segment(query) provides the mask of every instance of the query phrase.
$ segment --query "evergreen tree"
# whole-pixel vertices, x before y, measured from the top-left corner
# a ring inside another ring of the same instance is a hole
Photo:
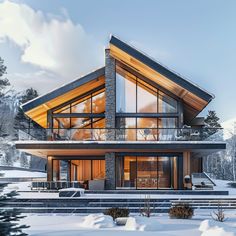
[[[21,105],[37,97],[38,97],[38,93],[35,89],[31,88],[30,88],[26,90],[25,90],[23,94],[20,99],[19,104],[18,111],[15,117],[14,127],[16,130],[24,128],[30,128],[30,124],[31,125],[36,128],[38,127],[37,123],[34,122],[29,119],[24,113],[21,107],[19,106]]]
[[[21,213],[16,209],[7,209],[7,210],[3,208],[6,203],[6,202],[13,198],[18,194],[14,191],[4,195],[0,194],[0,206],[2,208],[0,211],[0,236],[10,236],[14,235],[23,236],[27,235],[26,233],[22,232],[22,230],[29,227],[30,226],[23,225],[19,225],[18,221],[26,216],[21,216]],[[0,193],[4,190],[2,189],[7,185],[4,183],[0,183]],[[0,172],[0,176],[2,175]]]
[[[205,138],[206,138],[214,134],[220,130],[222,128],[219,122],[219,120],[220,120],[216,114],[216,112],[211,110],[209,110],[207,115],[205,119],[204,120],[205,125],[204,128],[204,134]]]
[[[4,65],[4,61],[0,56],[0,103],[2,102],[2,98],[6,95],[6,91],[5,90],[10,84],[9,80],[6,78],[2,78],[6,73],[6,69],[8,68]]]

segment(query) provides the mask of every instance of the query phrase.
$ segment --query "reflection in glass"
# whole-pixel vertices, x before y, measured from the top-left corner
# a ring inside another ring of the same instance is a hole
[[[136,139],[136,118],[125,118],[121,117],[116,119],[116,126],[118,129],[116,131],[116,136],[117,140],[131,140],[135,141]]]
[[[158,131],[157,128],[157,118],[137,118],[137,140],[157,140]]]
[[[177,160],[179,159],[175,156],[116,156],[116,188],[125,188],[148,189],[170,189],[168,188],[177,189],[178,187],[177,162]]]
[[[69,173],[68,175],[69,170],[69,166],[68,163],[69,165],[68,161],[62,160],[59,161],[60,165],[59,170],[60,170],[59,177],[60,175],[60,180],[68,181],[70,180],[69,177]]]
[[[150,84],[135,76],[121,67],[117,65],[116,68],[116,112],[119,113],[177,113],[177,101],[173,98],[164,93],[156,88]]]
[[[157,181],[158,181],[157,174],[157,157],[137,157],[137,188],[140,189],[157,189],[158,184]]]
[[[177,129],[176,131],[177,123],[177,119],[175,118],[159,118],[158,121],[159,132],[159,136],[158,136],[160,141],[168,141],[175,140],[175,139],[177,135]]]
[[[177,101],[169,96],[160,91],[159,92],[159,98],[158,109],[159,107],[158,112],[161,113],[176,113],[177,111]]]
[[[129,77],[125,78],[125,77],[117,73],[116,76],[116,112],[122,113],[127,112],[136,112],[136,81],[133,79]]]
[[[100,93],[92,97],[92,112],[95,113],[101,113],[105,112],[105,92],[101,92],[103,93]]]
[[[117,157],[116,160],[116,185],[117,187],[130,188],[136,188],[136,165],[137,167],[136,161],[136,157],[134,156],[128,157],[130,156],[127,156],[123,157]]]
[[[157,113],[157,92],[155,88],[151,89],[148,87],[144,85],[147,83],[138,83],[137,86],[137,112],[140,113]]]
[[[84,99],[81,101],[72,103],[71,112],[74,113],[91,113],[91,98],[90,96],[88,97],[85,99]]]

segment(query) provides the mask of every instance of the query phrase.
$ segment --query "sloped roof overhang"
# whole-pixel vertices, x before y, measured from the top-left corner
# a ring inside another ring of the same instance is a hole
[[[21,106],[26,115],[32,119],[40,125],[45,128],[47,127],[47,111],[57,106],[89,91],[100,86],[100,85],[105,84],[105,77],[104,79],[105,71],[105,67],[96,70],[84,76],[58,88],[42,96],[36,98],[26,103]]]
[[[186,111],[186,120],[190,121],[192,119],[199,113],[200,113],[205,106],[215,97],[211,94],[193,83],[167,68],[157,62],[128,44],[122,41],[115,36],[111,36],[110,43],[110,52],[113,57],[120,62],[125,64],[144,76],[153,81],[172,93],[177,96],[184,101],[184,108]]]

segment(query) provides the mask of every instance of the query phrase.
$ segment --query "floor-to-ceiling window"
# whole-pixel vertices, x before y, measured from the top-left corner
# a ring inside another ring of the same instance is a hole
[[[122,155],[116,157],[116,188],[141,189],[178,189],[178,170],[177,172],[178,157],[171,155],[164,156],[166,155],[155,156],[157,155],[143,156],[130,156]]]
[[[58,107],[53,109],[50,117],[52,125],[52,129],[53,139],[72,140],[105,140],[105,91],[104,87],[102,87],[81,96],[77,98],[63,104]]]
[[[173,140],[176,135],[176,129],[178,126],[179,117],[178,108],[178,101],[169,95],[147,82],[131,73],[127,68],[123,68],[119,62],[116,66],[116,117],[117,139],[122,140]]]
[[[83,182],[85,181],[101,179],[105,179],[105,160],[100,159],[96,160],[87,159],[73,160],[61,160],[53,159],[53,181],[79,181]]]

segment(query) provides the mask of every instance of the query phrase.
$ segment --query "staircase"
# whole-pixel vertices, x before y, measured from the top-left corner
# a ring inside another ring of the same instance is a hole
[[[41,199],[13,199],[7,200],[6,204],[2,207],[0,209],[10,209],[15,208],[19,209],[23,213],[68,213],[72,214],[77,213],[99,213],[103,212],[108,208],[114,207],[118,207],[129,208],[131,213],[136,213],[140,212],[140,209],[149,203],[153,213],[167,213],[170,207],[177,204],[182,203],[191,205],[195,209],[207,209],[210,211],[218,208],[219,204],[225,209],[236,209],[236,199],[228,198],[223,198],[219,199],[213,198],[175,198],[175,197],[168,199],[163,198],[159,199],[145,199],[144,197],[140,198],[112,198],[112,196],[109,198],[79,198],[73,199],[69,198]]]

